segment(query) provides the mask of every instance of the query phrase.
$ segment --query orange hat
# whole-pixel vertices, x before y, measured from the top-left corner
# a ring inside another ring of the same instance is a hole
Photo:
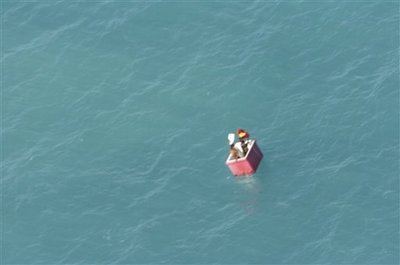
[[[240,139],[241,138],[247,138],[249,137],[249,133],[248,132],[244,130],[239,128],[238,130],[237,128],[237,133]]]

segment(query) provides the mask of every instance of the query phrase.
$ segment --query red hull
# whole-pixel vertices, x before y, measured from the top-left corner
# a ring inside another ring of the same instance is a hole
[[[257,168],[263,157],[263,155],[261,151],[257,145],[255,140],[253,140],[252,143],[249,143],[249,149],[245,157],[237,159],[237,160],[231,158],[230,154],[226,160],[226,164],[234,176],[248,176],[253,174],[256,172]]]

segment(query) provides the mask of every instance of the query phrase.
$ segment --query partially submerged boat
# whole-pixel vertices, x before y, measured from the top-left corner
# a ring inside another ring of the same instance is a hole
[[[232,154],[229,154],[227,159],[226,164],[234,176],[249,176],[255,173],[263,157],[263,155],[256,142],[256,140],[248,140],[247,146],[248,150],[245,156],[241,158],[236,159],[232,157]]]

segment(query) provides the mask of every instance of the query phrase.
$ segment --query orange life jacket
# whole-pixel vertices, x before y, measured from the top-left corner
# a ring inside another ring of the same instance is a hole
[[[248,132],[244,130],[239,128],[238,130],[237,128],[237,133],[239,137],[239,139],[243,139],[251,137],[250,136]]]

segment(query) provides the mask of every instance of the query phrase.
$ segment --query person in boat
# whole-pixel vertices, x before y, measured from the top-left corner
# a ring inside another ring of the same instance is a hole
[[[248,132],[244,130],[239,128],[238,130],[237,128],[238,139],[239,137],[240,146],[243,151],[243,155],[245,156],[246,155],[248,151],[248,147],[249,139],[250,136]]]
[[[230,154],[232,159],[238,159],[245,156],[242,149],[239,143],[234,144],[235,140],[235,135],[234,133],[230,133],[228,136],[229,143],[230,147]]]
[[[233,143],[230,146],[230,152],[231,158],[237,160],[239,157],[239,152],[235,147]]]

